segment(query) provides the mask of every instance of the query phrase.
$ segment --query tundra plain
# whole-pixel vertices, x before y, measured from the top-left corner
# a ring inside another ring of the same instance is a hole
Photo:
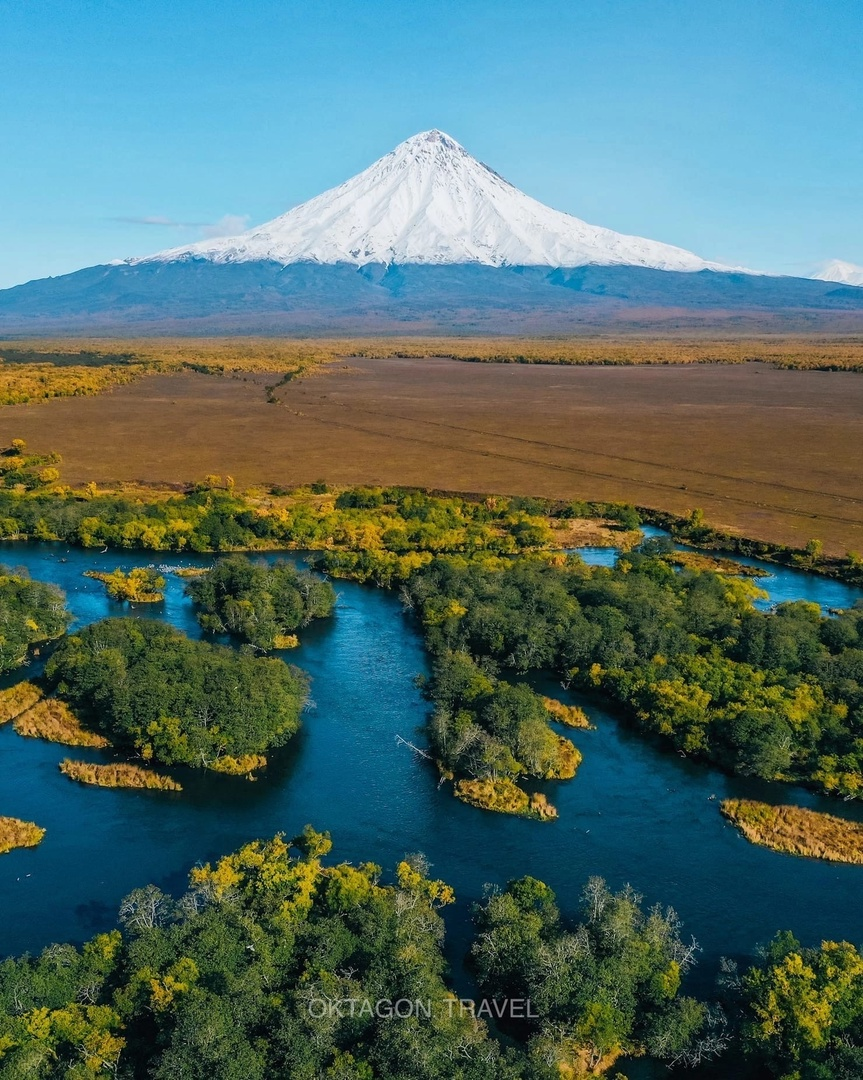
[[[679,513],[701,506],[711,524],[760,539],[799,546],[816,537],[835,555],[863,548],[863,376],[850,368],[860,345],[835,346],[836,370],[813,370],[831,366],[830,345],[762,349],[765,361],[741,360],[729,346],[701,343],[691,355],[678,347],[663,364],[655,345],[643,347],[647,361],[638,363],[639,345],[595,347],[596,363],[585,344],[571,350],[532,347],[539,362],[487,362],[516,354],[516,344],[473,343],[474,364],[442,356],[337,356],[337,344],[288,348],[283,359],[275,346],[249,343],[245,364],[241,342],[222,350],[240,358],[233,366],[220,360],[221,374],[191,369],[196,343],[187,341],[173,350],[151,341],[145,358],[149,373],[103,392],[0,408],[0,434],[62,453],[65,481],[178,486],[208,474],[231,474],[240,487],[326,482],[332,484],[399,484],[458,491],[513,493],[567,499],[622,500]],[[151,373],[163,350],[177,367],[165,373]],[[798,367],[781,367],[785,355]],[[523,342],[519,356],[533,356]]]

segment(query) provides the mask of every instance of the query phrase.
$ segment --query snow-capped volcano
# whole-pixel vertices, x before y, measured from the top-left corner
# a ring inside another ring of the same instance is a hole
[[[844,288],[831,280],[774,276],[709,262],[686,250],[591,225],[548,207],[521,192],[443,133],[436,129],[413,136],[358,175],[268,223],[233,237],[212,238],[150,256],[88,267],[60,277],[35,280],[0,292],[0,332],[17,333],[105,330],[142,332],[354,334],[383,332],[566,333],[624,325],[643,328],[734,325],[787,332],[819,326],[858,332],[863,323],[863,289]]]
[[[285,264],[308,262],[323,264],[479,264],[494,267],[516,266],[573,267],[587,266],[636,266],[672,271],[731,270],[680,248],[590,225],[568,214],[556,211],[528,196],[472,156],[459,143],[441,131],[432,130],[412,136],[358,175],[263,225],[233,237],[206,240],[144,258],[127,260],[127,265],[197,259],[220,263],[267,261]]]
[[[863,286],[863,266],[840,260],[834,259],[824,264],[812,277],[817,280],[827,281],[856,286]]]

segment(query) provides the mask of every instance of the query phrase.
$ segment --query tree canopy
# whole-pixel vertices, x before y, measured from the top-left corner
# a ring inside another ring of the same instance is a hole
[[[309,828],[288,844],[282,836],[253,843],[191,874],[189,890],[177,901],[153,886],[136,890],[123,903],[120,913],[123,930],[98,935],[82,948],[54,944],[40,955],[0,962],[0,1077],[77,1080],[107,1075],[175,1080],[318,1080],[528,1080],[519,1056],[490,1037],[484,1022],[462,1009],[444,981],[443,926],[438,909],[454,899],[450,887],[430,878],[421,858],[407,858],[397,866],[393,884],[381,884],[381,868],[373,864],[323,866],[321,859],[330,849],[329,837]]]
[[[581,920],[571,923],[561,918],[552,889],[532,876],[511,881],[503,892],[494,892],[475,912],[477,934],[470,953],[482,990],[498,1000],[529,999],[533,1007],[528,1026],[531,1056],[562,1068],[607,1069],[621,1053],[645,1053],[673,1064],[691,1064],[717,1056],[727,1045],[724,1031],[713,1032],[708,1007],[679,993],[682,978],[693,963],[698,945],[684,941],[676,912],[656,906],[645,913],[640,897],[629,887],[615,895],[599,877],[590,879],[581,897]]]
[[[741,980],[744,1011],[742,1035],[747,1058],[770,1076],[800,1080],[857,1080],[863,1073],[863,955],[849,942],[824,941],[818,948],[804,948],[790,933],[779,933]]]
[[[283,744],[298,730],[300,713],[307,691],[307,680],[301,671],[277,659],[261,658],[221,646],[194,641],[163,622],[120,617],[95,623],[64,639],[46,666],[46,677],[85,720],[119,746],[138,751],[146,759],[164,763],[216,768],[222,760],[262,754],[269,748]]]
[[[330,616],[336,601],[335,591],[330,583],[309,572],[300,571],[291,562],[279,561],[272,565],[253,561],[243,555],[234,555],[220,560],[205,574],[189,583],[186,590],[199,608],[198,617],[203,628],[218,633],[231,633],[263,650],[285,647],[286,640],[291,633],[315,619]]]
[[[22,665],[26,661],[30,646],[62,636],[71,621],[71,616],[66,608],[65,595],[57,586],[31,580],[25,569],[10,569],[0,564],[0,674]]]
[[[758,589],[751,583],[706,570],[676,569],[651,548],[621,556],[616,568],[588,567],[575,557],[560,564],[538,557],[509,560],[443,556],[410,574],[404,592],[422,622],[429,647],[436,657],[459,656],[456,667],[471,665],[481,674],[502,666],[522,673],[544,668],[558,672],[564,682],[611,698],[640,728],[667,741],[684,753],[709,759],[732,771],[768,779],[804,780],[831,792],[854,796],[863,791],[863,604],[835,617],[823,617],[816,605],[800,602],[782,604],[769,612],[757,611],[751,602]],[[437,676],[431,691],[447,707],[451,679]],[[451,671],[449,659],[437,671]]]

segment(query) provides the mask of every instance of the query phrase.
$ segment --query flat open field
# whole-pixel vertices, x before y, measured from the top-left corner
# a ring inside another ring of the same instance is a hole
[[[863,374],[845,371],[780,370],[760,363],[653,366],[560,366],[472,363],[436,358],[354,358],[323,366],[274,390],[277,403],[267,403],[266,388],[279,378],[272,373],[154,375],[99,396],[57,399],[37,406],[0,408],[0,439],[23,436],[33,448],[60,450],[66,480],[129,481],[180,483],[211,473],[233,475],[241,488],[264,483],[289,485],[322,479],[333,484],[396,483],[465,491],[519,493],[554,497],[625,500],[678,512],[702,506],[710,523],[764,539],[799,545],[816,536],[835,554],[863,548]]]

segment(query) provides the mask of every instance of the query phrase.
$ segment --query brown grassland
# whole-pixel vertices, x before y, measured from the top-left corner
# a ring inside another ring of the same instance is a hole
[[[629,502],[682,514],[700,506],[713,527],[799,548],[818,537],[829,555],[863,550],[863,484],[858,459],[863,432],[863,340],[772,339],[741,341],[611,339],[543,341],[443,338],[285,341],[263,339],[30,342],[29,349],[131,356],[120,369],[133,380],[96,396],[57,397],[38,407],[0,406],[0,440],[17,436],[61,452],[65,481],[178,487],[207,474],[232,475],[240,488],[275,484],[289,486],[323,480],[333,485],[396,484],[465,492],[486,492]],[[5,373],[27,365],[0,363],[0,393]],[[109,366],[82,368],[101,381]]]
[[[863,824],[839,818],[832,815],[794,806],[774,806],[750,800],[732,800],[721,803],[721,811],[741,832],[748,840],[779,852],[837,862],[863,864]]]
[[[32,822],[26,822],[15,818],[0,816],[0,854],[7,853],[16,848],[37,846],[45,836],[45,829],[41,828]]]
[[[111,788],[117,787],[170,791],[182,791],[182,786],[170,777],[162,775],[136,765],[122,763],[101,765],[84,762],[78,762],[66,759],[59,766],[64,775],[76,781],[87,784]]]
[[[102,736],[84,729],[75,715],[66,703],[56,698],[44,698],[16,717],[13,722],[14,729],[20,735],[38,738],[65,745],[98,748],[105,748],[111,744]]]

